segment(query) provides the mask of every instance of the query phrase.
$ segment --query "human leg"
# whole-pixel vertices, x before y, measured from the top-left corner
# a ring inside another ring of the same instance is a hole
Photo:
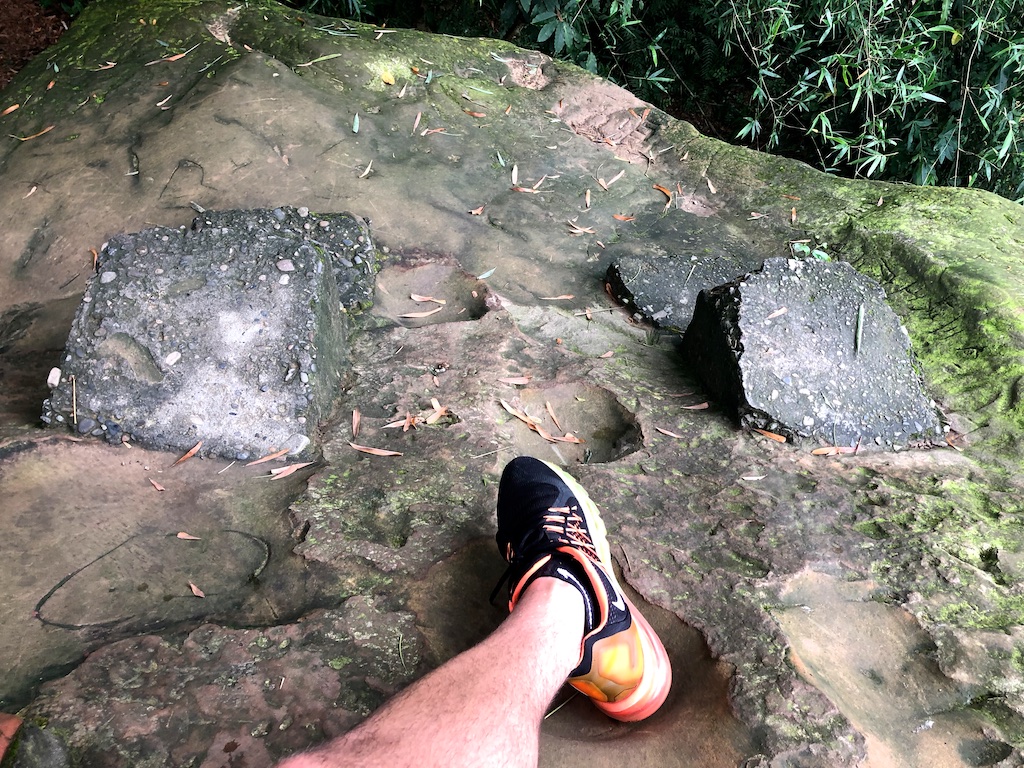
[[[524,768],[536,766],[541,721],[550,702],[578,661],[584,624],[584,606],[579,590],[555,578],[540,578],[532,583],[506,621],[483,642],[449,661],[404,691],[357,728],[316,750],[284,761],[278,768],[401,768],[464,767]]]
[[[484,642],[443,665],[404,692],[359,727],[319,749],[284,762],[279,768],[330,768],[343,765],[364,768],[415,766],[492,766],[514,768],[536,766],[540,726],[545,708],[566,679],[611,717],[631,722],[652,715],[666,699],[672,679],[668,659],[661,641],[618,586],[598,508],[571,476],[554,466],[525,456],[508,463],[499,486],[497,545],[508,563],[510,617]]]

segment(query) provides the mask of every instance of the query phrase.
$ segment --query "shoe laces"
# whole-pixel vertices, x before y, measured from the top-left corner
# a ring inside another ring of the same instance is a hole
[[[511,542],[506,542],[505,557],[509,564],[504,573],[492,592],[490,599],[492,606],[502,587],[516,571],[522,570],[523,565],[533,563],[542,556],[556,551],[561,547],[568,546],[581,550],[593,561],[599,562],[600,556],[585,526],[585,521],[578,506],[550,507],[543,516],[541,525],[532,529],[529,535],[524,538],[518,551],[513,548]]]

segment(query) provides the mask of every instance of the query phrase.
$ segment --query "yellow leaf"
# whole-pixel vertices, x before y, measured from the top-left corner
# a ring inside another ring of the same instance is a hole
[[[386,70],[381,73],[381,78],[384,83],[390,85],[395,85],[395,80],[394,75],[390,71]]]

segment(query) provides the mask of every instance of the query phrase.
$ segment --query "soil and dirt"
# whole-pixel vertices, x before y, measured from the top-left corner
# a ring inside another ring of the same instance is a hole
[[[66,30],[71,19],[59,8],[44,9],[36,0],[6,0],[0,6],[0,89],[6,86],[15,75],[36,55],[57,41]]]
[[[673,765],[915,766],[1020,765],[1024,734],[1022,503],[1018,451],[1021,289],[1016,264],[1024,223],[1016,208],[991,196],[851,183],[707,139],[604,82],[495,40],[463,40],[296,17],[273,3],[97,0],[45,60],[37,57],[2,94],[2,134],[20,137],[0,146],[0,401],[0,534],[14,554],[0,563],[4,603],[0,665],[18,672],[2,692],[2,708],[48,726],[89,766],[270,764],[281,755],[345,731],[414,679],[484,636],[503,616],[485,600],[504,565],[493,549],[495,488],[504,462],[524,451],[565,464],[601,504],[623,580],[667,643],[679,682],[663,712],[638,727],[610,723],[575,698],[545,721],[542,761],[551,766]],[[337,383],[336,418],[321,423],[322,459],[281,481],[270,479],[285,459],[247,468],[198,455],[188,459],[39,429],[39,408],[86,281],[95,279],[91,251],[117,232],[190,224],[195,206],[213,210],[290,206],[365,216],[386,259],[373,310],[352,316],[351,369]],[[926,383],[968,439],[949,433],[955,449],[827,456],[737,428],[700,387],[673,337],[639,325],[604,291],[610,244],[670,252],[682,218],[723,225],[764,255],[792,255],[792,240],[823,241],[886,285],[920,352]],[[445,300],[442,312],[414,319],[413,292]],[[584,443],[546,441],[527,421]],[[352,443],[402,454],[361,453]]]

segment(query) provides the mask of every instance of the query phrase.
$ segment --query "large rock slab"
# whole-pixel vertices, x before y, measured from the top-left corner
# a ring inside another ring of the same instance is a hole
[[[329,412],[345,357],[345,305],[339,302],[339,277],[347,302],[356,308],[369,303],[377,260],[365,223],[348,214],[311,215],[308,209],[277,208],[273,210],[204,212],[189,229],[159,227],[111,238],[98,255],[96,279],[91,279],[74,322],[60,368],[51,373],[53,390],[44,407],[43,421],[116,442],[132,438],[155,448],[188,449],[201,439],[206,450],[241,461],[282,449],[298,455],[311,447],[321,417]]]
[[[925,393],[915,366],[908,335],[887,302],[882,287],[843,262],[775,258],[766,260],[761,269],[698,294],[694,316],[683,339],[683,351],[709,392],[734,412],[743,426],[809,438],[842,447],[904,447],[915,441],[935,440],[944,434],[934,403]]]
[[[640,227],[652,237],[611,244],[604,253],[611,259],[606,275],[609,293],[633,312],[635,318],[680,333],[684,333],[694,312],[696,299],[701,290],[720,285],[759,267],[765,258],[775,254],[755,245],[749,233],[743,233],[738,226],[682,210],[669,222],[649,214],[641,217]]]

